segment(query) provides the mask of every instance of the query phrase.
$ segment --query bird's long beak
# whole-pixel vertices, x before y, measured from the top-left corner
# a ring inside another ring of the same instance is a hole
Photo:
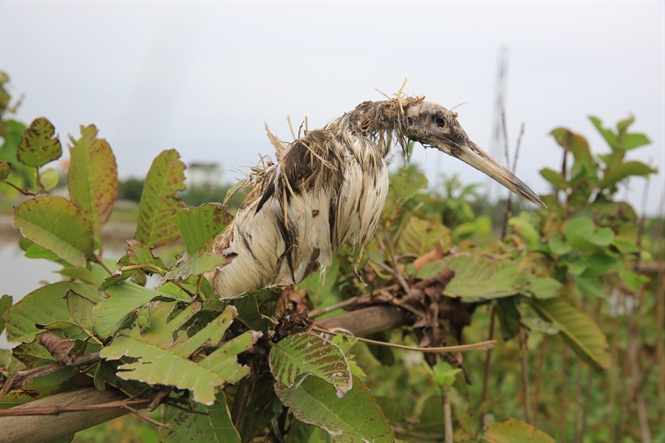
[[[529,201],[542,207],[546,207],[543,201],[524,183],[516,176],[492,157],[470,140],[468,140],[461,145],[458,145],[451,154],[461,160],[485,174],[511,191]]]

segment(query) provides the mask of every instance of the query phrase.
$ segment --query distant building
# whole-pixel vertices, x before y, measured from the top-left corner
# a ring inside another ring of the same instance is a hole
[[[215,162],[193,162],[188,165],[187,176],[188,188],[200,188],[208,190],[221,185],[222,171],[221,166]]]

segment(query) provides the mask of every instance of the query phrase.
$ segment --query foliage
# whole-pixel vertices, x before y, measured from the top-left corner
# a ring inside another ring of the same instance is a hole
[[[548,369],[527,373],[527,351],[553,361],[549,374],[566,374],[573,362],[584,361],[593,371],[590,376],[616,370],[617,360],[597,316],[586,313],[586,305],[604,306],[616,318],[616,295],[644,293],[650,283],[634,266],[649,255],[640,245],[636,213],[628,204],[614,201],[620,183],[633,176],[648,176],[655,171],[647,165],[625,159],[626,152],[649,141],[642,135],[628,132],[632,119],[618,123],[616,131],[603,128],[599,119],[591,119],[610,146],[611,153],[594,157],[583,136],[558,128],[551,134],[573,161],[559,172],[549,169],[541,171],[556,191],[543,198],[550,208],[511,217],[505,239],[493,238],[490,218],[476,216],[472,208],[478,198],[473,187],[461,188],[454,178],[447,182],[445,196],[425,192],[428,180],[414,167],[401,168],[394,176],[381,225],[364,253],[344,247],[324,274],[317,273],[302,283],[289,303],[265,289],[231,302],[220,302],[204,275],[224,259],[211,253],[211,241],[232,219],[223,203],[189,207],[183,201],[185,167],[175,150],[163,151],[149,168],[141,194],[137,230],[119,261],[106,260],[100,232],[116,201],[119,185],[112,150],[94,126],[81,127],[81,138],[70,138],[69,199],[47,195],[43,169],[60,156],[58,135],[45,117],[32,123],[9,149],[13,163],[2,163],[4,182],[32,197],[15,208],[14,225],[22,231],[25,255],[59,262],[66,280],[41,287],[12,306],[10,297],[0,299],[1,325],[19,346],[2,355],[5,367],[0,374],[6,381],[19,363],[30,369],[59,361],[68,370],[47,376],[45,384],[15,387],[0,400],[0,407],[8,407],[70,387],[73,380],[143,398],[154,407],[161,403],[161,440],[267,441],[426,441],[442,439],[447,432],[457,441],[550,441],[557,428],[544,422],[540,431],[529,405],[541,416],[554,416],[556,386],[539,386]],[[382,333],[382,340],[432,346],[479,341],[494,335],[494,322],[506,342],[497,347],[493,367],[483,354],[426,354],[379,348],[347,338],[323,336],[292,322],[311,308],[324,308],[354,297],[357,305],[393,304],[409,311],[417,321],[402,330]],[[447,286],[427,285],[449,268],[456,274]],[[580,360],[557,356],[565,342]],[[577,426],[559,436],[568,442],[581,436]],[[409,291],[386,297],[385,288],[407,286]],[[145,284],[152,274],[162,278],[157,289]],[[541,398],[533,398],[529,378],[542,390]],[[33,179],[19,179],[18,170],[31,171]],[[521,370],[528,381],[520,386],[515,377]],[[595,431],[600,440],[611,436]],[[588,418],[603,423],[602,415]],[[92,360],[77,364],[83,356]]]

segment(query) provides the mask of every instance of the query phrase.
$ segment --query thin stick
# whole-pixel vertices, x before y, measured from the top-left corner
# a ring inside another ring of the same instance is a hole
[[[58,406],[23,408],[0,409],[0,417],[19,416],[50,415],[57,415],[68,412],[94,411],[99,410],[109,409],[126,408],[131,405],[147,405],[150,401],[146,399],[135,399],[131,400],[120,400],[101,404],[73,406]]]
[[[353,305],[357,303],[359,296],[355,296],[348,299],[338,303],[332,305],[325,308],[317,309],[310,311],[308,315],[309,318],[314,318],[336,310],[345,308]]]
[[[524,404],[524,413],[526,422],[532,425],[531,412],[531,401],[529,393],[529,380],[528,373],[527,350],[527,337],[524,328],[520,327],[519,331],[520,349],[520,356],[522,379],[522,385]]]
[[[452,414],[450,400],[446,389],[443,393],[443,402],[445,437],[445,443],[453,443],[453,437]]]
[[[473,344],[438,347],[422,347],[403,345],[368,339],[360,337],[356,337],[345,332],[337,330],[331,330],[314,326],[312,329],[318,332],[336,335],[343,335],[351,337],[365,343],[381,346],[399,349],[429,353],[452,352],[465,352],[477,350],[489,350],[496,344],[496,340],[490,340]]]
[[[491,365],[492,351],[491,349],[487,351],[485,358],[483,381],[483,385],[481,397],[481,404],[486,403],[488,396],[491,371]],[[491,310],[488,340],[494,340],[496,309],[494,305]],[[489,415],[485,413],[480,418],[480,422],[482,429],[486,428],[489,424],[487,421]]]

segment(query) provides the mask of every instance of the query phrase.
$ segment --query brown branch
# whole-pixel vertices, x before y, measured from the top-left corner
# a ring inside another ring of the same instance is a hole
[[[121,407],[108,407],[110,402],[115,405],[128,401],[125,397],[110,390],[98,391],[92,387],[54,395],[23,405],[2,411],[14,413],[14,416],[8,416],[0,417],[0,440],[4,443],[21,443],[25,442],[38,443],[43,443],[73,434],[79,431],[113,419],[128,413],[129,411]],[[33,415],[38,410],[48,408],[73,408],[75,404],[79,411],[63,410],[57,415]],[[16,416],[17,411],[26,409],[32,410],[33,414],[26,416]],[[90,410],[82,410],[88,406],[95,406]],[[99,407],[106,404],[107,407]]]
[[[60,363],[53,363],[25,371],[17,372],[19,373],[13,379],[8,380],[6,385],[9,385],[8,391],[9,390],[17,389],[38,378],[52,374],[69,367],[81,366],[94,363],[102,360],[98,352],[90,354],[87,354],[79,357],[73,358],[71,363],[67,365]],[[3,385],[3,391],[5,388]]]

